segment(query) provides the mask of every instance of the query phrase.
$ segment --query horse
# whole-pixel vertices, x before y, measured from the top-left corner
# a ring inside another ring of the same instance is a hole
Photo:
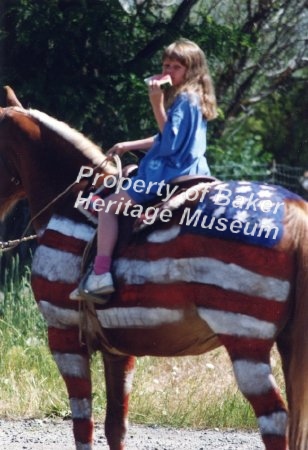
[[[104,366],[107,402],[105,424],[105,434],[110,450],[124,450],[128,418],[129,395],[131,391],[136,357],[198,355],[223,345],[229,355],[238,387],[253,408],[266,450],[308,450],[308,205],[303,199],[281,187],[257,182],[236,181],[205,183],[202,189],[183,191],[176,197],[168,199],[161,209],[170,211],[159,220],[144,221],[138,214],[137,219],[146,225],[127,235],[115,254],[113,269],[116,291],[105,305],[69,300],[69,294],[79,283],[84,262],[83,255],[88,243],[95,238],[95,226],[76,206],[77,198],[86,203],[94,178],[79,175],[92,172],[99,186],[116,174],[117,169],[104,155],[100,148],[79,132],[60,121],[40,111],[23,108],[12,91],[8,88],[8,103],[0,111],[0,213],[3,218],[19,199],[27,197],[34,228],[38,237],[32,265],[32,287],[37,304],[47,323],[49,349],[66,384],[71,410],[76,450],[89,450],[93,448],[93,427],[90,366],[92,352],[101,352]],[[269,354],[275,343],[280,354],[286,389],[287,406],[273,377]]]

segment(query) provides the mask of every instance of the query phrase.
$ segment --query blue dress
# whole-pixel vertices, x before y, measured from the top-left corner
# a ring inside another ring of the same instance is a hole
[[[136,203],[143,203],[148,201],[155,197],[158,189],[158,184],[153,185],[149,182],[161,182],[163,179],[166,184],[174,178],[183,175],[194,175],[198,174],[207,175],[211,175],[205,155],[206,147],[206,137],[207,121],[203,118],[198,94],[182,93],[177,96],[167,113],[167,120],[164,127],[163,132],[157,135],[152,146],[141,161],[137,175],[132,178],[132,186],[126,191]],[[134,182],[137,180],[143,180],[145,184],[145,188],[142,192],[134,190]]]

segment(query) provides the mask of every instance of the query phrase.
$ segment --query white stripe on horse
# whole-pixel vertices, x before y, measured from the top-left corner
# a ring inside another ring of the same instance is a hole
[[[91,444],[84,444],[81,442],[76,441],[75,446],[76,444],[76,450],[93,450],[93,445]]]
[[[243,360],[236,360],[232,362],[234,371],[237,381],[239,387],[242,392],[247,395],[260,395],[264,394],[268,392],[272,389],[277,387],[272,374],[269,364],[258,362]]]
[[[282,411],[280,412],[276,412],[266,416],[262,416],[258,417],[258,421],[260,429],[262,435],[276,435],[283,436],[285,435],[288,421],[287,413]]]
[[[93,448],[92,443],[88,444],[86,444],[76,441],[76,450],[92,450]]]
[[[133,381],[135,372],[135,369],[130,369],[132,370],[128,370],[125,374],[124,385],[124,393],[125,395],[129,395],[131,393],[133,385]]]
[[[167,242],[177,237],[181,231],[181,227],[177,225],[176,225],[166,230],[157,230],[153,232],[147,236],[147,241],[153,243],[162,243]]]
[[[86,242],[90,241],[94,235],[94,228],[91,226],[73,221],[65,217],[54,215],[49,222],[46,228],[50,230],[56,231],[66,236],[71,237],[82,240]]]
[[[280,301],[286,301],[288,296],[290,287],[289,282],[268,276],[262,276],[235,264],[227,264],[212,258],[202,257],[173,259],[171,258],[164,258],[154,261],[149,261],[120,258],[116,261],[115,267],[117,276],[121,278],[128,284],[158,283],[164,284],[178,282],[194,282],[219,286],[224,289],[234,291],[253,296],[254,295],[268,299]]]
[[[92,414],[92,407],[90,402],[89,399],[85,398],[81,399],[72,397],[69,401],[70,401],[70,405],[73,419],[87,419],[91,418]]]
[[[104,328],[131,328],[154,327],[165,324],[176,323],[183,319],[183,310],[178,310],[162,308],[128,307],[130,308],[111,308],[104,310],[98,310],[97,314],[99,321]]]
[[[79,280],[82,260],[82,256],[77,256],[69,252],[51,248],[41,244],[37,249],[34,255],[32,269],[32,274],[40,276],[50,281],[54,282],[75,283]]]
[[[65,353],[53,352],[53,356],[59,368],[62,375],[67,376],[79,378],[89,378],[89,370],[86,358],[81,355],[75,354]]]
[[[68,327],[75,326],[80,326],[80,312],[78,311],[63,308],[52,305],[49,301],[42,300],[38,302],[38,306],[49,327],[64,329]]]
[[[273,338],[276,332],[276,326],[269,322],[257,319],[253,317],[237,313],[233,313],[222,311],[198,307],[198,312],[201,318],[206,321],[210,328],[216,333],[227,335],[251,338],[269,339]]]

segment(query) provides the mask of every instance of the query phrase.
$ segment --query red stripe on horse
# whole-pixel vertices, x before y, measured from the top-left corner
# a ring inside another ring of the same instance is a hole
[[[193,257],[207,257],[223,261],[221,262],[236,264],[261,275],[277,277],[283,279],[292,279],[294,268],[294,258],[286,253],[276,249],[254,246],[232,241],[225,241],[212,237],[208,237],[200,235],[185,234],[162,244],[143,242],[142,245],[133,245],[124,250],[120,256],[131,259],[158,260],[166,257],[175,258],[182,258],[184,254],[186,258]]]
[[[65,376],[64,378],[67,388],[69,398],[77,398],[81,399],[86,398],[91,398],[91,394],[92,388],[91,382],[87,379],[82,378]]]
[[[45,278],[35,275],[32,278],[32,286],[35,293],[36,300],[38,301],[42,300],[47,301],[56,306],[73,310],[79,310],[79,302],[74,302],[69,299],[69,295],[76,286],[76,283],[70,283],[50,281]]]
[[[86,345],[80,342],[80,332],[78,327],[66,329],[61,329],[52,327],[48,327],[48,334],[49,344],[51,351],[55,352],[66,353],[70,353],[87,354],[88,352]]]
[[[165,307],[177,309],[186,308],[194,301],[197,306],[237,313],[245,314],[263,320],[271,322],[275,322],[283,317],[286,312],[287,302],[280,302],[276,301],[234,292],[227,291],[215,286],[205,285],[198,283],[155,284],[148,283],[140,285],[126,285],[119,288],[118,295],[121,300],[116,300],[110,303],[107,307],[133,307],[137,306],[148,307]]]
[[[232,361],[242,359],[253,360],[269,364],[269,353],[271,349],[273,344],[272,340],[268,339],[248,338],[238,336],[224,335],[220,334],[219,337],[221,341],[226,347],[230,356]]]
[[[64,235],[56,231],[47,229],[43,236],[44,237],[40,240],[40,244],[52,248],[59,249],[59,240],[61,240],[61,251],[68,252],[76,255],[80,255],[83,251],[85,247],[85,241],[76,238],[71,236]]]

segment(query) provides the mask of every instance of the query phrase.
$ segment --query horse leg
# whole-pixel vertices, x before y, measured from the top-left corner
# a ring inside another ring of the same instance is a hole
[[[308,316],[307,307],[297,304],[297,308],[296,313],[287,327],[279,337],[277,343],[278,349],[281,356],[285,382],[289,411],[289,446],[290,450],[307,450],[308,446],[308,349],[308,339],[307,330]]]
[[[81,345],[79,341],[79,331],[78,327],[73,327],[64,329],[49,327],[48,332],[49,346],[55,361],[64,380],[67,388],[72,415],[74,436],[75,440],[76,450],[91,450],[93,441],[92,399],[91,398],[92,388],[90,372],[90,358],[86,346]]]
[[[87,346],[81,343],[79,333],[81,317],[78,304],[69,300],[69,294],[76,286],[79,281],[81,270],[82,259],[81,255],[87,242],[92,238],[94,232],[92,227],[82,224],[63,216],[55,215],[51,219],[42,237],[34,255],[32,267],[32,288],[39,308],[47,323],[49,346],[61,374],[66,384],[71,407],[75,442],[77,450],[92,450],[93,430],[90,364],[90,356]]]
[[[250,403],[253,408],[257,418],[261,434],[266,450],[288,450],[287,435],[288,414],[283,400],[271,371],[270,360],[270,352],[273,342],[268,340],[256,339],[252,342],[250,339],[231,337],[221,339],[227,349],[231,359],[236,380],[239,388],[242,393]]]
[[[105,370],[106,388],[107,402],[105,426],[105,433],[110,450],[124,450],[125,446],[124,442],[127,429],[128,417],[128,407],[129,395],[131,391],[134,372],[134,368],[135,358],[132,356],[116,356],[108,354],[104,354],[103,357]]]

